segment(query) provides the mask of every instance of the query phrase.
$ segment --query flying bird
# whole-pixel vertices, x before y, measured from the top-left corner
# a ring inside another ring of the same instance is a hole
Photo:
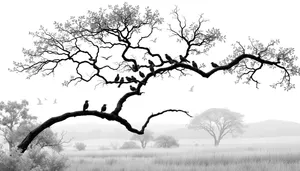
[[[130,90],[132,91],[136,91],[136,88],[131,85],[130,86]]]
[[[101,56],[103,58],[106,60],[107,60],[113,56],[111,55],[107,57]]]
[[[198,67],[195,61],[192,61],[192,66],[197,69],[198,69]]]
[[[38,98],[38,104],[36,105],[43,105],[40,98]]]
[[[123,83],[124,82],[124,78],[122,77],[121,76],[120,83],[118,86],[119,89],[120,87]]]
[[[83,106],[83,111],[86,111],[88,109],[89,105],[88,100],[86,100]]]
[[[212,67],[216,68],[220,66],[216,64],[217,63],[211,62]]]
[[[189,91],[192,92],[194,91],[194,86],[192,86]]]
[[[57,104],[57,99],[54,99],[54,100],[53,104]]]
[[[139,74],[143,79],[145,77],[144,73],[140,71],[139,70]]]
[[[118,81],[120,77],[119,78],[119,74],[118,73],[114,80],[114,82],[117,82]]]
[[[180,59],[181,62],[185,62],[189,63],[191,61],[189,61],[181,55],[179,55]]]
[[[101,109],[101,112],[105,112],[107,107],[106,108],[106,104],[104,104]]]

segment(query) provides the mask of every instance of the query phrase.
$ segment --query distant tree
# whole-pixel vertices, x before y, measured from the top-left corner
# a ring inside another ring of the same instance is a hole
[[[196,116],[191,120],[188,126],[189,129],[193,129],[197,130],[201,129],[204,130],[210,134],[214,139],[214,146],[218,146],[221,140],[225,136],[230,133],[233,135],[235,134],[239,134],[243,133],[243,126],[244,128],[243,119],[243,115],[239,114],[240,113],[233,112],[227,109],[217,108],[211,108]]]
[[[9,149],[11,152],[12,147],[19,143],[34,129],[40,125],[36,123],[37,116],[33,116],[28,113],[29,111],[28,107],[29,103],[25,100],[22,100],[21,104],[15,101],[9,101],[6,103],[0,101],[0,130],[5,141],[9,145]],[[62,133],[61,138],[49,128],[46,128],[42,133],[38,135],[30,145],[32,147],[37,145],[42,148],[49,147],[57,151],[63,150],[62,144],[67,142],[62,140],[64,136]]]
[[[148,130],[145,130],[143,135],[134,134],[131,138],[131,140],[136,140],[140,142],[141,143],[141,147],[144,149],[145,149],[148,143],[154,139],[153,134],[153,132]]]
[[[127,141],[129,142],[124,142],[122,146],[121,145],[120,149],[140,149],[139,145],[137,143],[133,141]]]
[[[86,148],[86,144],[85,144],[81,142],[77,142],[76,144],[75,142],[74,148],[78,150],[79,151],[84,151]]]
[[[218,28],[205,28],[206,19],[201,14],[193,21],[189,23],[186,19],[180,15],[177,6],[171,13],[174,22],[165,24],[159,12],[146,7],[145,10],[140,10],[139,6],[133,6],[125,3],[121,5],[110,6],[106,9],[101,8],[95,12],[90,11],[85,15],[77,17],[73,16],[65,22],[54,22],[54,29],[48,29],[42,26],[39,30],[30,33],[34,38],[34,48],[22,50],[25,56],[24,61],[14,63],[13,72],[26,72],[29,78],[38,75],[48,76],[54,74],[59,75],[60,70],[68,74],[63,84],[64,86],[75,85],[79,83],[86,83],[110,86],[117,88],[123,87],[127,90],[115,103],[116,107],[104,112],[94,110],[82,111],[70,111],[55,117],[51,118],[32,131],[17,147],[24,152],[37,135],[52,125],[70,118],[81,116],[94,116],[111,121],[115,121],[124,126],[132,133],[143,134],[145,129],[152,118],[171,112],[180,112],[188,115],[188,111],[176,108],[166,108],[159,112],[151,114],[140,129],[136,129],[126,120],[125,115],[120,115],[129,99],[139,97],[145,94],[140,90],[147,90],[148,83],[160,77],[185,76],[193,74],[207,78],[219,72],[237,75],[237,82],[252,83],[257,87],[260,83],[256,74],[265,71],[265,68],[279,71],[278,79],[271,85],[273,88],[282,87],[286,90],[294,88],[291,77],[300,75],[300,70],[297,64],[297,58],[294,54],[294,48],[278,47],[279,40],[271,40],[268,44],[264,44],[257,40],[250,38],[247,46],[238,41],[233,47],[233,52],[220,61],[210,61],[212,65],[207,65],[201,56],[207,54],[218,42],[225,42],[225,37]],[[161,52],[154,48],[156,37],[158,40],[161,34],[168,34],[175,39],[161,39]],[[173,43],[178,43],[180,51],[162,52]]]
[[[162,135],[158,137],[154,140],[155,142],[155,146],[161,148],[165,148],[178,147],[179,145],[178,141],[173,137],[171,136],[166,135]]]
[[[2,133],[2,135],[9,146],[9,150],[10,150],[17,144],[15,143],[19,143],[18,139],[19,137],[16,133],[17,128],[20,126],[25,125],[37,119],[37,117],[33,116],[28,113],[29,109],[28,108],[29,103],[25,100],[22,100],[20,104],[16,101],[8,101],[5,105],[4,101],[0,102],[0,130]]]

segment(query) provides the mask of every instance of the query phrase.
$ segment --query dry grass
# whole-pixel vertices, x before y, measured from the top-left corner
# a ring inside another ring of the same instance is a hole
[[[295,171],[300,170],[300,144],[258,144],[256,145],[223,145],[217,148],[210,146],[193,147],[193,146],[170,149],[157,149],[153,148],[144,150],[131,150],[87,151],[80,152],[72,151],[67,151],[66,153],[70,158],[70,167],[67,171],[194,171],[198,170],[205,171]]]

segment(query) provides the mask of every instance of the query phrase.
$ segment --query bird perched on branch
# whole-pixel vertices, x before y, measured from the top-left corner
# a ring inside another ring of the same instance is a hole
[[[143,79],[145,77],[144,73],[140,71],[139,70],[139,74]]]
[[[129,77],[127,76],[125,77],[128,82],[131,82],[133,80]]]
[[[130,86],[130,90],[132,91],[136,91],[136,88],[131,85]]]
[[[119,83],[118,88],[121,88],[119,87],[123,84],[124,80],[124,77],[121,77],[120,81],[120,85]]]
[[[180,59],[181,62],[185,62],[189,63],[191,61],[189,61],[181,55],[179,55]]]
[[[131,80],[135,83],[139,82],[138,81],[134,76],[131,76]]]
[[[104,104],[101,109],[101,112],[105,112],[107,107],[106,108],[106,104]]]
[[[150,66],[150,70],[151,72],[154,76],[155,78],[154,67],[152,66]]]
[[[118,81],[120,77],[119,78],[119,74],[118,73],[114,80],[114,82],[117,82]]]
[[[172,63],[170,64],[174,63],[173,59],[167,54],[165,54],[166,59],[170,62],[168,63]]]
[[[88,109],[89,105],[88,100],[86,100],[83,106],[83,111],[86,111]]]
[[[149,65],[153,67],[154,65],[154,63],[150,60],[148,60]]]
[[[139,66],[137,65],[133,65],[132,68],[133,72],[137,72],[139,68]]]
[[[216,64],[217,63],[211,62],[212,67],[216,68],[220,66]]]
[[[195,61],[192,61],[192,66],[197,69],[198,69],[198,67]]]

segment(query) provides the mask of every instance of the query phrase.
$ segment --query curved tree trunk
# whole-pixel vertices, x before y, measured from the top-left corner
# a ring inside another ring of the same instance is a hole
[[[152,114],[149,116],[140,130],[137,129],[132,127],[132,126],[127,120],[122,117],[118,115],[115,115],[111,113],[107,113],[96,111],[80,111],[70,112],[63,114],[59,116],[53,117],[49,119],[33,130],[29,132],[29,133],[17,147],[22,152],[20,153],[24,153],[27,149],[30,144],[34,139],[37,135],[47,128],[57,123],[65,120],[71,117],[86,116],[94,116],[98,117],[102,119],[105,119],[109,121],[115,121],[126,127],[127,130],[133,133],[139,134],[143,134],[145,129],[152,118],[163,114],[167,112],[180,112],[184,113],[188,116],[191,117],[188,113],[188,112],[183,110],[177,109],[168,109],[161,112],[155,113],[157,114]]]

